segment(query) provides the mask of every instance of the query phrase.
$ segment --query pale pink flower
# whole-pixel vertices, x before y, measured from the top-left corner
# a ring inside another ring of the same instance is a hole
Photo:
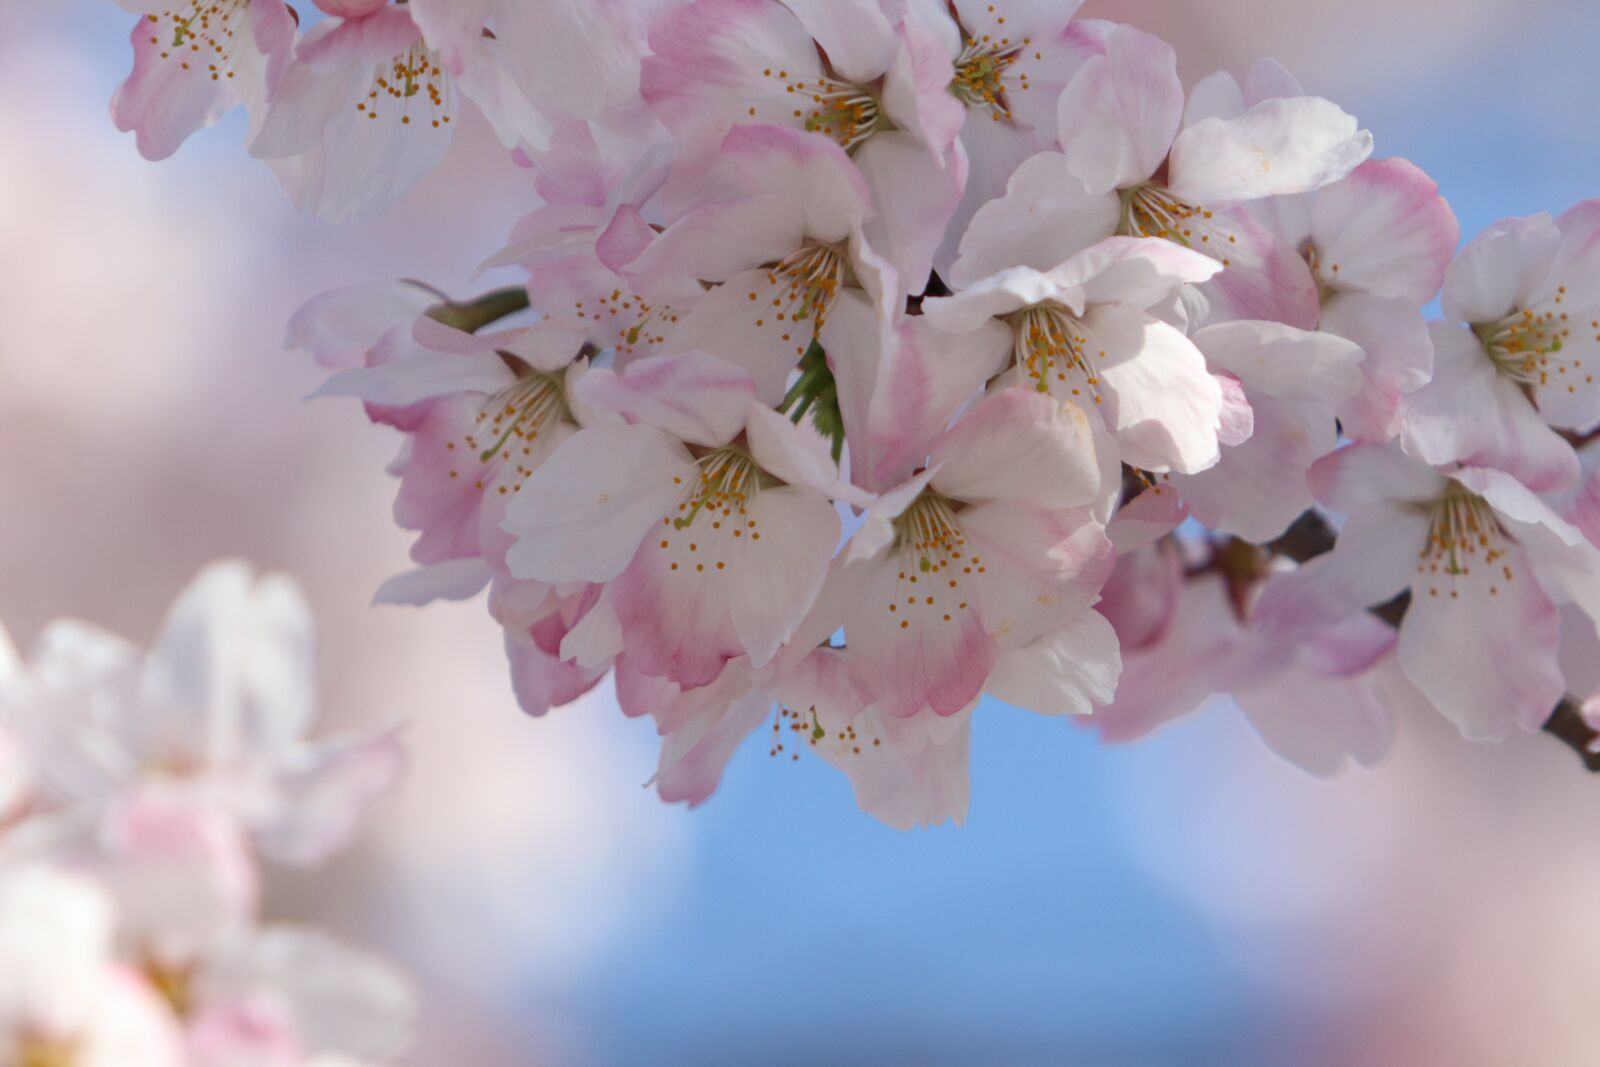
[[[141,16],[131,35],[135,66],[112,100],[112,117],[118,129],[135,133],[140,153],[152,161],[169,157],[193,133],[215,122],[222,114],[243,103],[250,111],[253,129],[262,121],[268,96],[276,86],[292,56],[296,34],[295,16],[283,0],[117,0],[120,6]]]
[[[406,434],[401,452],[389,470],[401,479],[394,514],[402,527],[419,532],[410,554],[421,569],[391,579],[378,593],[379,602],[421,604],[436,599],[465,599],[477,594],[497,576],[509,577],[503,564],[506,541],[499,528],[507,505],[550,454],[578,428],[571,391],[587,366],[579,357],[587,336],[580,326],[556,322],[472,335],[423,316],[386,331],[366,357],[366,366],[339,371],[318,391],[321,396],[356,396],[363,400],[370,418]]]
[[[1321,299],[1319,329],[1349,338],[1363,347],[1362,390],[1337,406],[1340,423],[1346,437],[1381,443],[1400,433],[1402,396],[1425,386],[1433,374],[1433,348],[1421,307],[1437,295],[1460,237],[1458,221],[1430,177],[1404,159],[1368,160],[1342,180],[1313,193],[1263,200],[1255,205],[1259,218],[1285,243],[1306,258]]]
[[[759,395],[770,405],[780,402],[793,367],[842,301],[871,302],[859,285],[873,285],[881,271],[866,261],[862,228],[871,211],[871,196],[861,176],[838,146],[825,138],[775,125],[740,125],[727,134],[710,169],[702,167],[700,203],[684,213],[623,269],[637,291],[654,298],[661,286],[668,301],[690,281],[718,282],[666,336],[666,351],[700,350],[743,369],[753,378]]]
[[[313,931],[278,925],[258,927],[259,883],[245,840],[229,815],[170,787],[146,786],[120,803],[105,824],[93,863],[118,904],[116,938],[122,959],[164,997],[185,1028],[192,1057],[200,1064],[222,1067],[297,1063],[307,1051],[339,1051],[363,1056],[395,1052],[408,1040],[413,1004],[408,986],[386,965]]]
[[[1408,451],[1431,464],[1458,462],[1504,469],[1535,490],[1567,489],[1579,476],[1575,450],[1553,429],[1587,429],[1600,421],[1600,258],[1600,201],[1586,201],[1555,220],[1546,215],[1503,220],[1478,236],[1450,266],[1444,283],[1443,304],[1448,323],[1435,324],[1432,331],[1435,350],[1434,377],[1427,387],[1407,399],[1402,439]]]
[[[1022,0],[910,0],[906,10],[934,31],[949,53],[954,73],[951,90],[967,110],[960,137],[971,165],[961,203],[951,219],[935,265],[946,279],[961,235],[981,205],[1004,194],[1009,177],[1027,157],[1056,147],[1057,99],[1081,64],[1101,51],[1113,24],[1095,20],[1073,22],[1079,0],[1043,4]]]
[[[1164,238],[1208,254],[1228,268],[1204,292],[1217,309],[1198,302],[1191,315],[1201,321],[1218,315],[1281,321],[1307,329],[1316,325],[1316,291],[1305,262],[1242,211],[1223,209],[1247,201],[1310,191],[1341,179],[1370,155],[1372,138],[1348,115],[1327,100],[1305,96],[1263,98],[1235,117],[1184,109],[1186,98],[1170,45],[1130,27],[1117,27],[1105,38],[1104,53],[1082,63],[1059,100],[1058,136],[1063,150],[1042,153],[1025,161],[1012,175],[1005,196],[980,208],[968,229],[950,280],[959,286],[1019,262],[1043,270],[1113,234]]]
[[[628,423],[591,425],[565,441],[533,475],[508,509],[504,528],[517,538],[506,559],[515,576],[554,584],[604,583],[608,588],[585,622],[615,621],[615,635],[642,671],[692,689],[714,681],[728,661],[745,654],[757,668],[770,661],[807,613],[820,588],[841,527],[828,495],[847,495],[821,439],[800,433],[788,419],[758,402],[756,384],[742,370],[699,352],[640,359],[621,373],[593,371],[578,388],[587,403],[622,415]]]
[[[286,861],[313,864],[347,842],[372,804],[394,785],[402,760],[392,733],[304,741],[315,714],[316,632],[297,587],[279,575],[256,580],[243,563],[222,563],[203,572],[175,603],[155,644],[148,652],[89,624],[61,621],[46,627],[23,674],[0,694],[0,708],[36,760],[41,777],[66,798],[103,811],[142,783],[164,781],[243,820],[260,850]]]
[[[1318,501],[1349,516],[1332,552],[1270,582],[1256,613],[1265,630],[1289,633],[1336,622],[1409,590],[1411,600],[1399,633],[1398,662],[1405,676],[1469,738],[1499,738],[1514,725],[1537,730],[1566,691],[1557,660],[1561,624],[1557,605],[1571,600],[1593,623],[1600,618],[1600,551],[1509,474],[1484,467],[1441,472],[1405,455],[1397,446],[1362,445],[1344,449],[1318,462],[1311,474]]]
[[[1167,480],[1186,503],[1189,515],[1214,531],[1230,533],[1260,544],[1276,538],[1314,501],[1306,474],[1315,461],[1334,450],[1338,443],[1336,412],[1362,388],[1363,351],[1356,343],[1333,334],[1302,331],[1279,323],[1239,321],[1215,324],[1196,331],[1192,338],[1213,371],[1234,383],[1247,406],[1249,428],[1246,440],[1224,442],[1217,464],[1199,473],[1172,473]]]
[[[925,711],[948,717],[970,708],[985,689],[1003,700],[1048,714],[1088,712],[1091,701],[1108,699],[1117,673],[1116,645],[1108,627],[1089,609],[1113,563],[1112,547],[1090,512],[1101,491],[1102,475],[1089,420],[1078,408],[1026,390],[1008,388],[986,399],[928,446],[927,469],[872,502],[835,579],[851,592],[840,602],[851,668],[862,693],[886,715],[905,718]]]
[[[907,291],[920,294],[966,182],[967,159],[957,140],[965,117],[963,105],[952,92],[953,70],[947,47],[923,20],[892,12],[874,0],[695,0],[659,13],[650,30],[651,55],[644,60],[641,91],[663,123],[692,151],[715,146],[734,126],[749,123],[782,125],[827,136],[849,153],[870,192],[875,211],[867,227],[867,239],[891,262]]]
[[[500,93],[537,103],[537,115],[547,127],[565,116],[626,126],[638,108],[640,57],[645,53],[645,21],[657,0],[542,0],[537,4],[518,0],[410,0],[415,19],[451,74],[471,78],[485,61],[500,69],[476,76],[479,83],[494,77]],[[543,141],[531,140],[533,148],[544,148]],[[474,85],[474,100],[483,93]]]
[[[308,351],[319,364],[331,370],[363,366],[374,348],[392,331],[411,331],[416,321],[429,309],[446,302],[445,295],[417,282],[399,281],[349,285],[320,294],[307,302],[291,316],[286,331],[285,348]]]
[[[698,301],[702,293],[698,278],[669,278],[652,287],[652,299],[640,296],[622,270],[641,255],[658,234],[641,212],[655,200],[671,167],[677,145],[657,135],[617,135],[590,123],[567,120],[557,122],[548,150],[528,153],[535,171],[535,189],[543,203],[517,223],[507,246],[484,263],[484,269],[515,264],[528,271],[528,291],[534,308],[549,318],[585,327],[590,344],[602,351],[614,351],[619,362],[657,353],[672,334],[684,311]]]
[[[964,287],[953,296],[924,301],[924,311],[932,326],[963,335],[998,320],[1011,330],[1015,379],[1020,385],[1098,413],[1116,439],[1122,461],[1143,470],[1197,472],[1217,463],[1223,402],[1222,389],[1207,368],[1205,356],[1184,333],[1150,313],[1182,284],[1203,281],[1221,269],[1215,260],[1164,241],[1111,237],[1045,271],[1016,265]]]
[[[1122,646],[1124,671],[1114,700],[1085,722],[1110,742],[1135,741],[1177,718],[1205,707],[1213,697],[1230,696],[1256,733],[1277,754],[1312,774],[1331,777],[1352,761],[1370,768],[1388,752],[1394,729],[1392,713],[1382,699],[1377,672],[1395,642],[1395,632],[1378,619],[1359,612],[1340,623],[1285,641],[1251,621],[1224,575],[1213,572],[1185,578],[1180,554],[1170,540],[1121,557],[1099,608],[1114,623]]]
[[[458,73],[444,69],[436,49],[425,39],[408,6],[386,5],[358,16],[331,18],[312,28],[296,46],[294,59],[274,86],[267,113],[250,141],[251,154],[275,163],[298,207],[333,222],[373,214],[396,200],[422,175],[442,162],[460,118],[462,94],[470,96],[508,147],[548,144],[550,122],[502,77],[502,69],[493,57],[483,56]],[[484,38],[478,49],[491,50],[497,42]]]
[[[91,882],[39,865],[0,867],[0,1061],[9,1064],[65,1064],[71,1067],[177,1067],[185,1062],[176,1022],[151,989],[136,974],[117,965],[111,952],[114,919],[111,901]]]

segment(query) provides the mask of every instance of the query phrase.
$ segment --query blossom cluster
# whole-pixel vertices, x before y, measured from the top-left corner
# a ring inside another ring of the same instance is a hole
[[[398,1051],[407,1041],[413,1007],[409,986],[389,965],[313,929],[263,919],[263,862],[315,866],[344,847],[399,774],[402,756],[392,733],[306,740],[315,712],[315,631],[299,591],[283,577],[255,578],[243,564],[223,563],[205,570],[176,602],[158,639],[148,652],[89,624],[62,620],[47,626],[24,664],[0,630],[0,1063],[31,1067],[348,1067]]]
[[[1171,44],[1132,27],[1079,17],[1071,0],[318,0],[328,17],[300,33],[281,0],[121,0],[142,10],[134,70],[113,111],[158,156],[232,102],[250,110],[250,150],[270,163],[298,204],[333,220],[380,210],[443,156],[463,100],[478,108],[530,178],[532,208],[484,266],[522,270],[526,284],[459,303],[415,282],[355,285],[314,299],[290,325],[290,341],[333,371],[324,394],[360,397],[370,418],[403,433],[396,520],[415,533],[415,569],[384,586],[380,600],[415,604],[488,592],[522,708],[537,716],[612,677],[623,712],[653,718],[663,743],[656,785],[665,800],[705,801],[740,744],[770,724],[774,757],[812,751],[847,774],[862,807],[896,827],[965,818],[970,721],[982,695],[1047,715],[1083,716],[1109,740],[1129,740],[1228,693],[1272,750],[1319,774],[1384,755],[1398,704],[1429,705],[1476,739],[1543,725],[1559,704],[1587,706],[1600,616],[1600,490],[1590,432],[1600,420],[1600,203],[1496,224],[1458,253],[1459,224],[1432,179],[1403,157],[1379,156],[1357,120],[1270,61],[1184,86]]]

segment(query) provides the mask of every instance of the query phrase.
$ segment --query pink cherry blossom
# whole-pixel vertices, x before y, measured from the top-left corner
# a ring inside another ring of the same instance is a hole
[[[1365,446],[1342,449],[1313,467],[1313,485],[1321,502],[1348,515],[1334,551],[1273,582],[1263,595],[1258,614],[1263,627],[1288,630],[1333,623],[1409,590],[1410,604],[1399,632],[1398,659],[1405,676],[1469,738],[1502,738],[1513,724],[1537,730],[1563,695],[1564,685],[1557,661],[1560,621],[1557,604],[1571,600],[1592,622],[1600,617],[1600,551],[1511,476],[1485,467],[1442,472],[1407,457],[1397,446]]]
[[[698,349],[744,369],[754,380],[760,397],[775,405],[783,396],[789,374],[840,302],[867,298],[860,286],[874,284],[875,268],[864,260],[862,228],[871,210],[871,196],[860,174],[837,145],[820,136],[773,125],[740,125],[722,141],[714,172],[700,175],[706,187],[701,203],[684,213],[623,269],[643,295],[672,297],[689,280],[721,283],[691,309],[667,337],[663,350]]]
[[[315,714],[316,633],[300,591],[280,575],[257,580],[242,563],[224,563],[205,570],[175,603],[154,646],[147,652],[88,624],[58,621],[45,630],[22,675],[0,694],[0,708],[35,758],[42,776],[66,797],[105,809],[141,781],[160,780],[231,812],[250,829],[257,848],[290,862],[314,863],[337,851],[356,829],[367,809],[395,783],[402,758],[392,735],[335,737],[314,743],[303,740]]]
[[[151,1067],[178,1067],[185,1062],[178,1028],[152,989],[133,973],[117,964],[112,953],[114,915],[110,900],[90,881],[38,864],[0,867],[0,1058],[18,1064],[69,1062],[78,1067],[122,1067],[134,1063]]]
[[[1214,571],[1185,578],[1176,545],[1167,541],[1120,558],[1100,609],[1115,625],[1123,646],[1124,678],[1113,701],[1086,722],[1112,743],[1135,741],[1174,719],[1207,706],[1212,697],[1230,696],[1269,749],[1315,775],[1336,775],[1349,760],[1371,767],[1387,752],[1393,733],[1393,714],[1382,699],[1376,672],[1395,643],[1394,632],[1378,619],[1358,613],[1341,623],[1310,632],[1290,642],[1251,622],[1223,574]]]
[[[408,6],[385,5],[368,12],[329,19],[315,26],[296,46],[294,59],[274,87],[266,116],[251,139],[252,154],[278,163],[298,207],[334,222],[369,215],[389,205],[444,158],[461,115],[461,96],[469,94],[508,147],[548,144],[551,122],[501,76],[503,72],[493,55],[477,55],[460,71],[445,70],[436,48],[425,39]],[[478,43],[478,51],[492,51],[498,42],[486,38]]]
[[[1197,472],[1217,463],[1223,398],[1200,350],[1181,332],[1148,312],[1186,282],[1204,281],[1218,271],[1217,261],[1166,242],[1131,238],[1109,238],[1044,272],[1020,265],[969,285],[951,297],[926,300],[924,309],[931,324],[952,333],[968,333],[998,318],[1012,330],[1015,375],[1024,386],[1099,413],[1115,437],[1122,461],[1143,470]]]
[[[1344,336],[1361,345],[1367,357],[1362,362],[1363,385],[1360,392],[1339,404],[1338,414],[1345,436],[1382,443],[1400,432],[1402,395],[1417,392],[1432,376],[1433,350],[1421,308],[1437,294],[1459,239],[1459,224],[1434,182],[1416,166],[1400,158],[1366,161],[1343,180],[1314,193],[1258,201],[1257,214],[1282,242],[1298,250],[1309,264],[1321,298],[1320,329]]]
[[[1536,490],[1568,488],[1578,478],[1578,462],[1572,447],[1552,429],[1586,429],[1600,419],[1600,391],[1595,374],[1600,357],[1600,233],[1600,201],[1588,201],[1555,220],[1546,215],[1501,221],[1474,240],[1449,267],[1444,286],[1444,311],[1453,324],[1434,325],[1435,373],[1429,385],[1408,400],[1403,433],[1406,449],[1431,464],[1459,462],[1502,468]]]
[[[894,267],[907,292],[920,294],[966,183],[967,159],[957,140],[964,120],[964,107],[951,90],[955,73],[945,45],[923,19],[899,17],[875,0],[697,0],[661,11],[650,28],[651,55],[644,61],[641,91],[660,119],[686,143],[716,144],[737,124],[776,124],[826,135],[849,153],[870,192],[874,210],[866,236]]]
[[[423,316],[385,333],[367,355],[366,366],[344,370],[330,378],[318,395],[351,395],[364,399],[370,417],[407,435],[400,455],[390,469],[401,481],[395,512],[399,524],[420,534],[411,554],[421,569],[393,580],[378,595],[384,602],[423,603],[436,598],[463,599],[479,593],[497,574],[507,577],[500,525],[506,506],[541,463],[578,427],[570,391],[585,369],[578,357],[587,336],[581,327],[551,321],[524,328],[470,335]]]
[[[1024,694],[1033,706],[1040,686],[1053,687],[1053,702],[1073,703],[1084,690],[1106,697],[1105,681],[1115,678],[1115,641],[1090,645],[1084,654],[1093,680],[1075,675],[1078,666],[1055,643],[1070,628],[1094,625],[1087,612],[1112,565],[1111,545],[1088,512],[1102,485],[1089,419],[1077,408],[1025,390],[1005,390],[984,401],[930,445],[927,470],[872,502],[838,579],[853,591],[842,617],[852,668],[863,692],[887,715],[905,718],[927,709],[946,717],[968,709],[996,676],[1006,693]]]
[[[517,538],[506,557],[514,576],[554,583],[606,583],[606,597],[632,657],[641,670],[691,689],[707,685],[733,657],[747,654],[758,668],[773,657],[812,605],[839,537],[840,522],[825,493],[831,483],[807,484],[820,463],[799,434],[776,433],[749,375],[702,352],[642,359],[618,374],[596,370],[581,385],[590,403],[625,416],[628,424],[595,424],[570,437],[534,474],[507,512],[505,528]],[[795,429],[779,416],[776,425]]]
[[[112,117],[118,129],[135,133],[140,154],[155,161],[172,155],[190,135],[215,122],[226,112],[243,103],[250,111],[253,126],[262,122],[265,106],[291,59],[296,37],[295,16],[283,0],[116,0],[121,6],[142,16],[131,34],[135,66],[112,100]]]
[[[1062,151],[1042,153],[1025,161],[1012,176],[1005,195],[978,210],[964,238],[951,280],[962,285],[995,269],[991,248],[1016,237],[1028,251],[1023,263],[1042,270],[1112,234],[1165,238],[1210,255],[1226,267],[1194,312],[1199,318],[1227,314],[1315,327],[1316,292],[1304,262],[1243,211],[1225,209],[1232,204],[1310,191],[1341,179],[1370,155],[1372,142],[1351,117],[1324,99],[1306,96],[1264,98],[1236,116],[1185,114],[1185,96],[1170,45],[1125,26],[1106,35],[1102,53],[1083,62],[1060,97],[1058,133]]]

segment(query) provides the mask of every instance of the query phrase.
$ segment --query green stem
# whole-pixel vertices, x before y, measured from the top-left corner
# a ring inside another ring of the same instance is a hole
[[[522,287],[508,287],[487,293],[468,301],[448,301],[430,308],[426,314],[434,320],[467,333],[474,333],[495,322],[529,308],[528,292]]]

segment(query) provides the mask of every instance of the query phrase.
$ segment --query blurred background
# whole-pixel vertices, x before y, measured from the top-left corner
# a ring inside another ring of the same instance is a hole
[[[1275,761],[1228,706],[1217,706],[1132,749],[1102,749],[1087,732],[997,706],[982,708],[974,737],[973,807],[967,828],[899,835],[857,812],[844,778],[818,763],[769,761],[759,736],[737,758],[719,794],[697,814],[664,807],[642,786],[655,767],[652,730],[622,718],[604,691],[538,722],[519,715],[506,682],[498,634],[478,604],[415,611],[367,606],[380,581],[405,567],[407,539],[388,518],[393,485],[382,470],[398,443],[346,401],[301,402],[320,375],[280,344],[286,317],[311,294],[357,280],[414,276],[456,293],[530,202],[529,182],[470,121],[450,161],[381,221],[336,229],[295,217],[267,170],[245,158],[238,121],[196,137],[168,164],[147,165],[110,125],[106,102],[128,67],[129,16],[103,0],[0,0],[0,616],[24,647],[48,618],[76,614],[148,640],[175,591],[207,560],[237,554],[301,579],[325,628],[325,725],[408,722],[414,772],[365,845],[317,877],[285,876],[275,898],[282,913],[334,924],[410,967],[425,993],[421,1041],[408,1064],[618,1065],[1251,1065],[1595,1065],[1600,1055],[1600,788],[1565,749],[1540,736],[1470,747],[1433,719],[1407,720],[1386,766],[1324,784]],[[1440,181],[1470,235],[1499,216],[1562,209],[1600,192],[1600,5],[1590,0],[1126,0],[1089,3],[1085,13],[1128,20],[1178,43],[1188,79],[1271,55],[1362,119],[1384,155],[1407,155]]]

